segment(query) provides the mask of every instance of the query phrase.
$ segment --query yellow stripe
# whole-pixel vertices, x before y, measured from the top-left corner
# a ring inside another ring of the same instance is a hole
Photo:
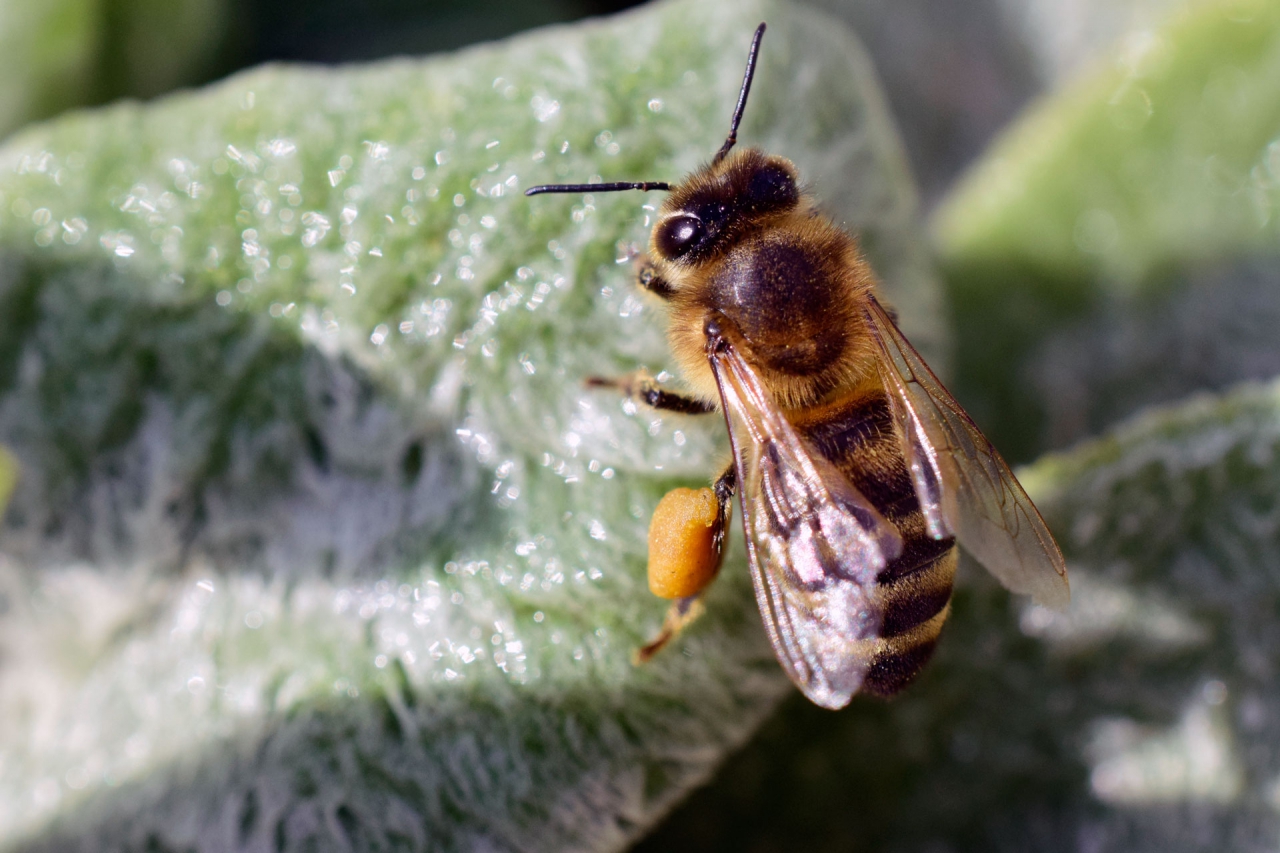
[[[883,638],[870,638],[850,643],[847,648],[849,654],[871,662],[877,661],[885,657],[901,655],[924,643],[936,640],[940,634],[942,627],[949,616],[951,606],[949,601],[935,616],[899,636],[887,639]]]
[[[931,565],[914,571],[905,577],[896,580],[881,589],[886,605],[950,590],[954,583],[954,578],[958,560],[958,549],[953,546],[950,550],[938,557]]]

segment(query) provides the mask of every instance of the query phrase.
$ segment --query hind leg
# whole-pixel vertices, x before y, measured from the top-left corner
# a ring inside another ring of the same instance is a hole
[[[732,463],[716,481],[713,487],[696,490],[681,488],[673,490],[663,497],[655,511],[650,525],[648,574],[651,591],[660,597],[673,599],[658,636],[635,653],[636,663],[647,662],[699,616],[703,609],[700,598],[716,576],[723,559],[724,544],[732,510],[731,502],[736,486],[736,471]]]

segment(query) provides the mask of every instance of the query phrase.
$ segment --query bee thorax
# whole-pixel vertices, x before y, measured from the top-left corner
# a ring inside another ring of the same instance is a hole
[[[836,319],[843,313],[844,288],[838,271],[820,254],[796,235],[775,233],[744,241],[733,249],[709,280],[706,297],[710,307],[723,313],[734,324],[757,361],[781,373],[797,376],[814,375],[839,360],[847,345],[847,328]]]

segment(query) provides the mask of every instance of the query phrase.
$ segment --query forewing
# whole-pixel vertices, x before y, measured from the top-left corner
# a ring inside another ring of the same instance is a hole
[[[828,708],[842,708],[859,688],[875,653],[882,612],[875,576],[901,553],[902,544],[896,529],[824,458],[812,449],[779,412],[752,369],[730,346],[709,356],[720,391],[734,453],[749,558],[758,602],[774,650],[790,677],[812,702]]]
[[[1070,601],[1065,562],[1040,514],[1001,456],[948,392],[877,301],[871,297],[866,315],[881,356],[881,375],[903,437],[904,451],[931,534],[938,538],[953,534],[1008,590],[1031,595],[1040,604],[1061,609]]]

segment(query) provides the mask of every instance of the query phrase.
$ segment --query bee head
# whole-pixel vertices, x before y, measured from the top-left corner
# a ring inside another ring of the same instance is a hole
[[[767,155],[755,149],[743,149],[701,169],[673,188],[663,205],[652,233],[651,248],[656,258],[685,267],[701,264],[721,255],[740,237],[774,216],[794,212],[801,200],[794,166],[784,158]]]

